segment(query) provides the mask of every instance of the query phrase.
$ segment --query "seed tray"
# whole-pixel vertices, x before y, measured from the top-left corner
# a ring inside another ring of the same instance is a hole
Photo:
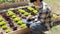
[[[32,16],[32,17],[34,16],[37,15],[38,12],[37,11],[34,7],[17,8],[17,9],[12,9],[12,10],[9,9],[9,10],[7,10],[3,12],[2,11],[0,12],[0,19],[1,21],[0,21],[1,23],[0,23],[0,30],[1,32],[0,32],[1,34],[9,34],[9,33],[12,33],[17,31],[19,31],[24,29],[27,28],[26,24],[25,23],[23,23],[22,19],[27,19],[29,16]],[[34,9],[34,10],[30,10],[30,9]],[[2,21],[4,21],[2,22]],[[35,10],[35,11],[34,10]],[[36,12],[35,12],[36,11]],[[5,23],[4,23],[5,22]],[[2,23],[2,24],[1,24]]]

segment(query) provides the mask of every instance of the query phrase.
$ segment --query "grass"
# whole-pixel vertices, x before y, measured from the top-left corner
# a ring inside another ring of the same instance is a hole
[[[44,0],[52,9],[52,11],[56,13],[57,11],[60,15],[60,0]]]
[[[51,34],[60,34],[60,25],[58,26],[56,26],[51,29]]]
[[[44,0],[51,8],[54,13],[56,13],[60,14],[60,0]],[[60,25],[57,25],[52,28],[51,29],[49,32],[49,34],[60,34]]]

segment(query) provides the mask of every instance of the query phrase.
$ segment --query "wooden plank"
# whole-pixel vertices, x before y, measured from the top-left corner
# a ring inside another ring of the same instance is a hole
[[[29,28],[25,28],[25,29],[15,31],[10,33],[11,34],[22,34],[30,32],[30,29]]]
[[[0,4],[0,9],[11,8],[18,7],[19,6],[28,5],[28,2],[13,2],[15,3],[10,3]]]

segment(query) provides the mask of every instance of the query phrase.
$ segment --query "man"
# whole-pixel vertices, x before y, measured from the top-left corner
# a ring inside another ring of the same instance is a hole
[[[35,7],[38,11],[38,16],[37,14],[34,18],[33,16],[31,20],[30,17],[27,21],[23,20],[24,21],[26,22],[27,26],[31,29],[32,33],[33,34],[44,34],[44,31],[46,31],[50,29],[51,27],[52,20],[51,17],[52,16],[51,13],[52,15],[50,7],[44,2],[42,1],[44,0],[30,0],[30,3],[33,3],[29,5],[31,6],[35,6]]]
[[[29,1],[33,4],[30,5],[34,6],[35,6],[35,7],[38,11],[39,12],[38,15],[34,16],[36,17],[31,18],[35,20],[28,19],[28,21],[27,26],[31,29],[32,33],[33,34],[45,34],[43,32],[50,29],[51,23],[52,22],[51,19],[51,10],[49,6],[44,2],[42,1],[44,0],[31,0]]]

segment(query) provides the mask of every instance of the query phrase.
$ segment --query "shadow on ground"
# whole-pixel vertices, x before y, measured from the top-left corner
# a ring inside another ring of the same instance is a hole
[[[53,25],[54,26],[60,25],[60,21],[56,21],[58,22],[54,22]]]

